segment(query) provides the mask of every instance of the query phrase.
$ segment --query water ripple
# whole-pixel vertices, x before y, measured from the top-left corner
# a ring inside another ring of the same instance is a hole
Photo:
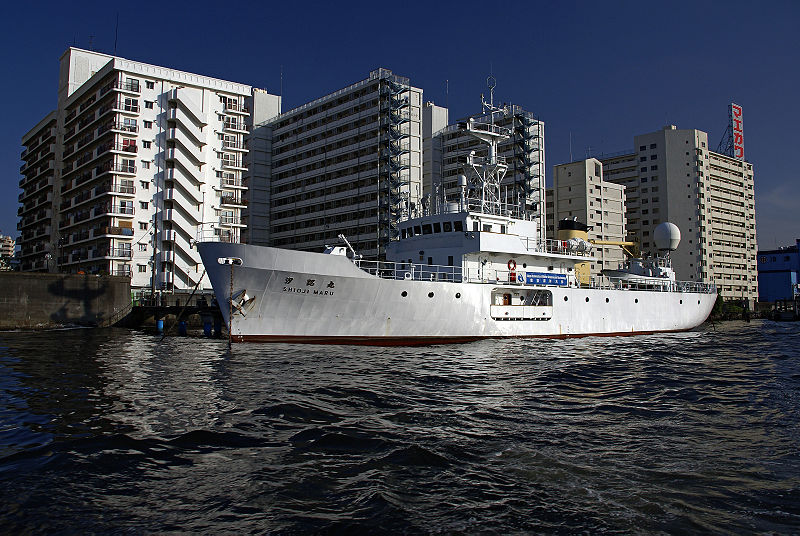
[[[727,323],[689,333],[631,337],[563,340],[492,340],[460,345],[413,348],[353,348],[322,346],[238,344],[229,352],[224,341],[157,338],[121,330],[2,334],[0,351],[0,494],[0,524],[10,533],[105,532],[140,534],[153,532],[450,534],[455,533],[800,533],[800,402],[799,325],[757,322]]]

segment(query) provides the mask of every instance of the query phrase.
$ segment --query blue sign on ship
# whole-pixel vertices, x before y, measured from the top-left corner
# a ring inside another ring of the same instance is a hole
[[[544,285],[563,286],[567,286],[567,278],[565,274],[538,273],[530,272],[526,272],[525,277],[525,283],[531,285]]]

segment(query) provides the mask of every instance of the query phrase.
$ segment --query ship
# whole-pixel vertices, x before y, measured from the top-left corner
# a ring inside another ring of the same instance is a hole
[[[558,239],[546,239],[541,202],[532,204],[527,196],[503,182],[508,165],[497,153],[497,144],[510,133],[495,123],[494,115],[503,111],[491,102],[483,102],[489,113],[467,119],[459,125],[487,147],[483,154],[468,153],[456,188],[429,195],[416,207],[409,203],[396,220],[397,237],[385,245],[385,260],[364,259],[342,234],[339,243],[316,252],[225,242],[224,235],[198,239],[197,246],[233,343],[249,341],[300,343],[378,345],[419,345],[464,342],[488,338],[556,338],[635,335],[691,330],[706,320],[718,296],[713,283],[676,280],[668,255],[677,246],[676,225],[662,223],[656,231],[664,256],[636,259],[593,278],[587,275],[588,263],[595,261],[592,244],[576,228],[559,230]]]

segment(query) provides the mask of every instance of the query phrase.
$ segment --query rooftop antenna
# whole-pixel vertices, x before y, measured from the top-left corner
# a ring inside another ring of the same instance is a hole
[[[93,43],[94,35],[89,35],[89,50],[94,51]]]
[[[449,79],[446,79],[446,106],[444,107],[449,108]]]
[[[283,67],[281,63],[280,68],[280,83],[279,94],[282,98],[283,94],[282,92],[283,78]]]

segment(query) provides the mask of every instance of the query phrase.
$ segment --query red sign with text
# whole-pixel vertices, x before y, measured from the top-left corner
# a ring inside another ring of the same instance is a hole
[[[733,156],[738,159],[743,160],[744,156],[743,129],[743,118],[742,107],[733,103],[730,106],[730,116],[733,139]]]

